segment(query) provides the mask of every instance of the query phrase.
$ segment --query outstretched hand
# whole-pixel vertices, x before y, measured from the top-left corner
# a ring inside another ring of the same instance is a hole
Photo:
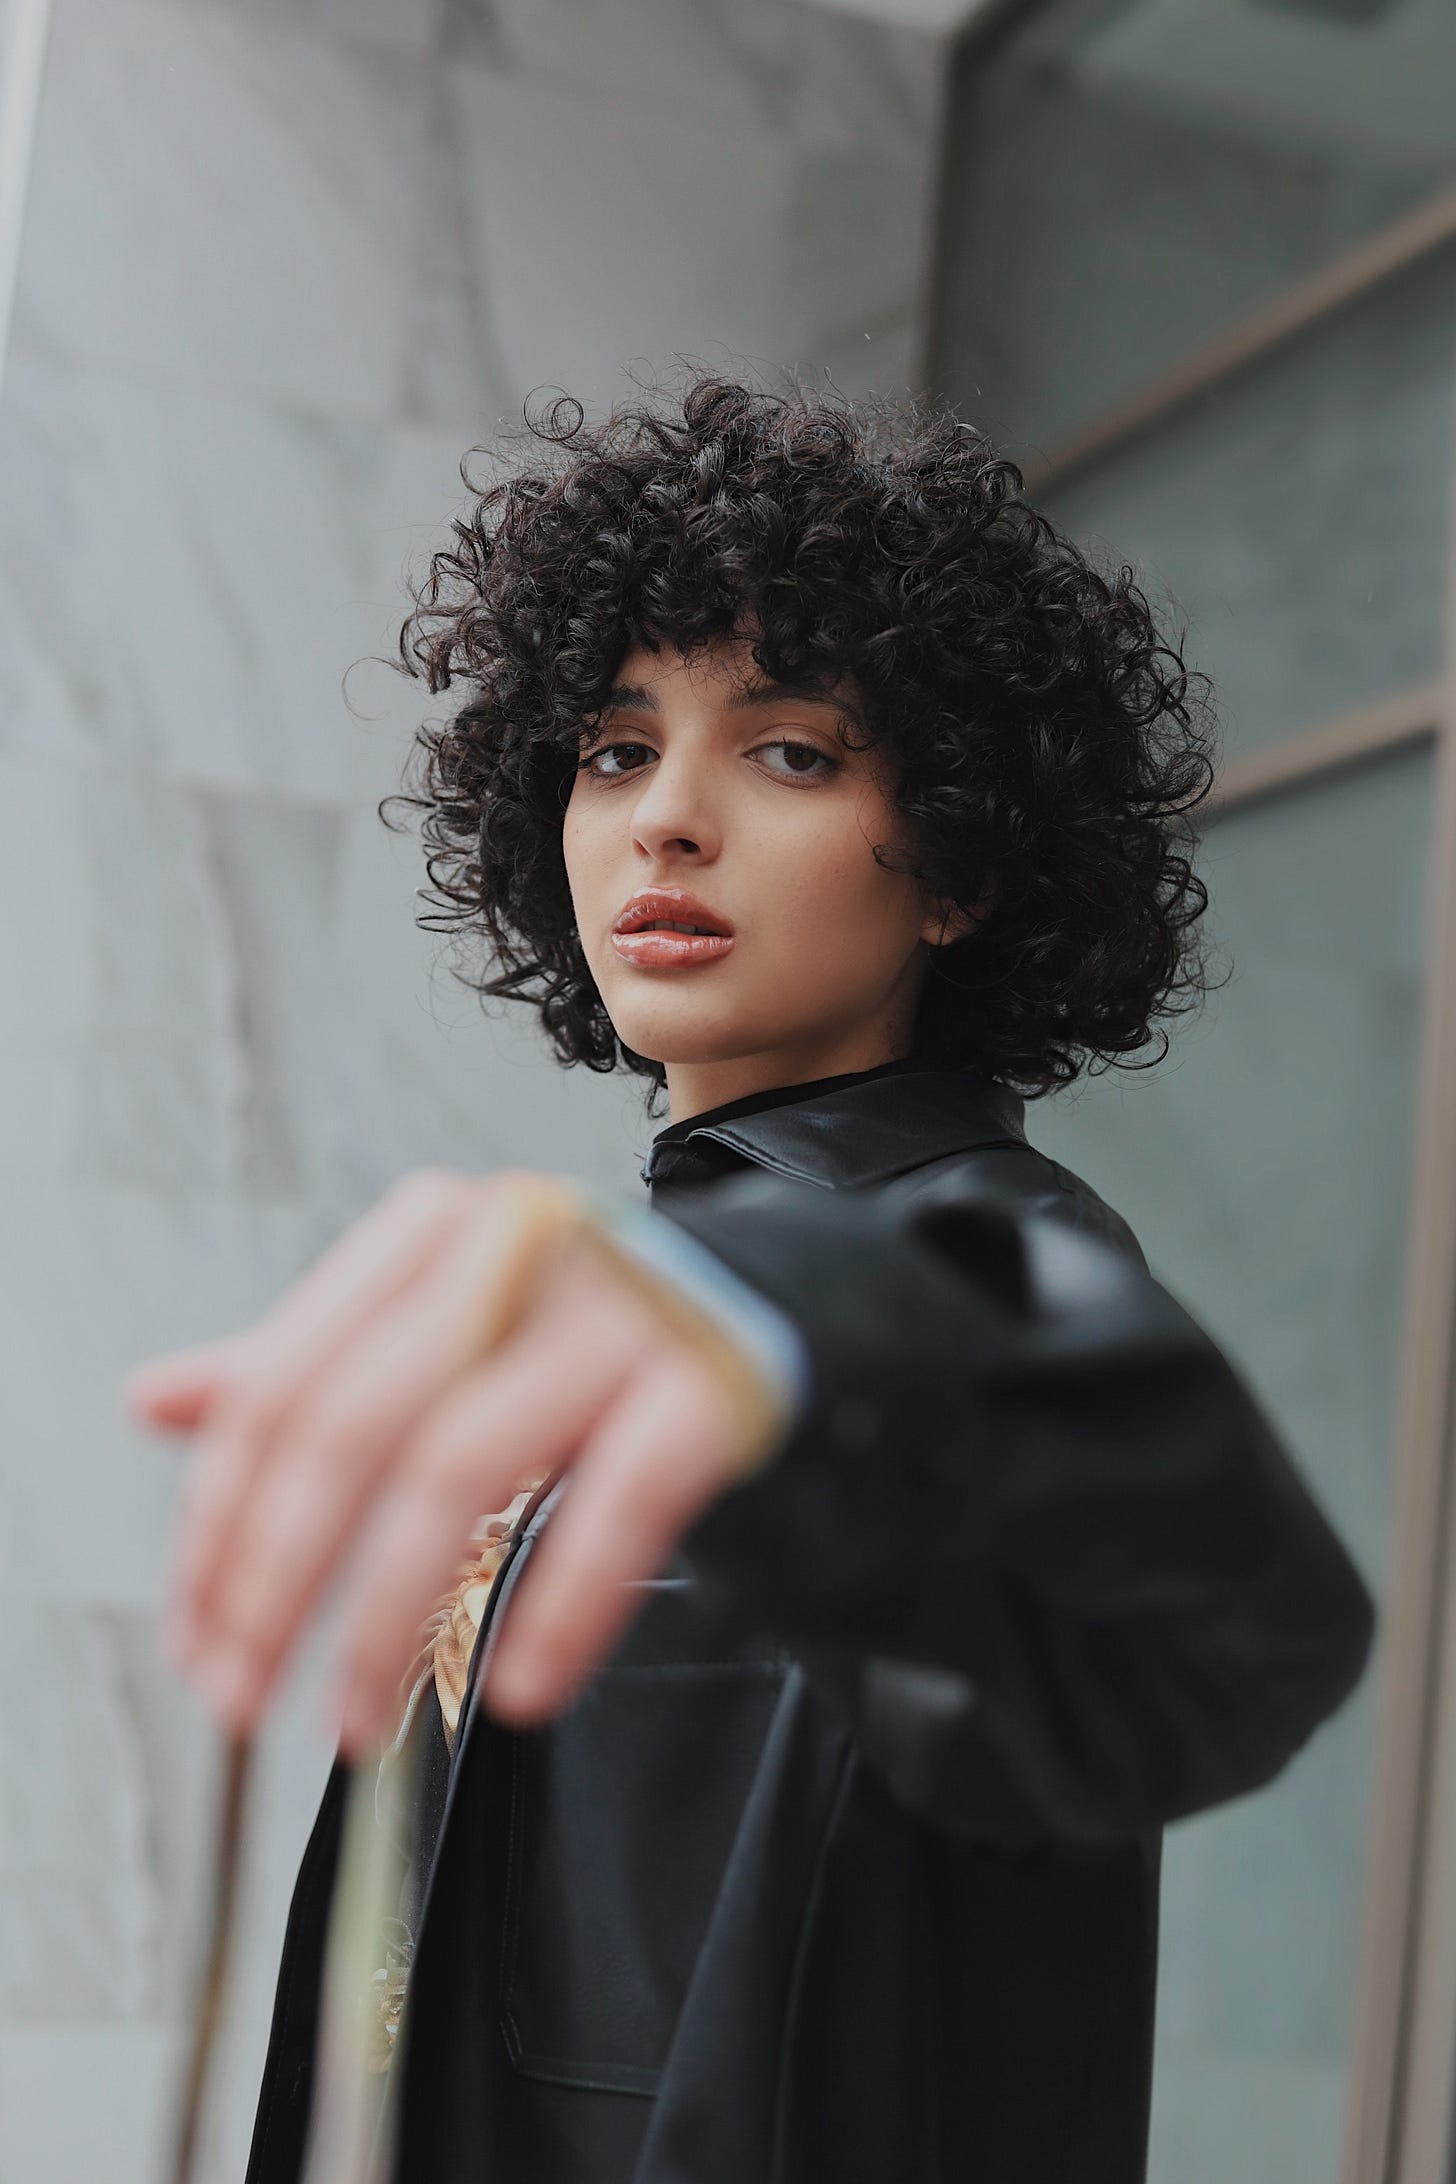
[[[497,1639],[483,1696],[494,1713],[528,1723],[565,1707],[643,1599],[636,1582],[658,1573],[695,1517],[744,1471],[743,1422],[721,1377],[610,1264],[576,1235],[563,1235],[522,1280],[522,1216],[542,1178],[511,1169],[483,1177],[425,1169],[408,1175],[319,1258],[249,1330],[142,1363],[126,1380],[123,1397],[136,1420],[159,1430],[198,1436],[176,1534],[168,1613],[168,1651],[227,1729],[241,1735],[255,1726],[323,1597],[337,1578],[345,1586],[338,1696],[341,1746],[352,1755],[390,1733],[425,1620],[454,1577],[473,1529],[532,1480],[570,1468],[571,1478],[536,1546]]]

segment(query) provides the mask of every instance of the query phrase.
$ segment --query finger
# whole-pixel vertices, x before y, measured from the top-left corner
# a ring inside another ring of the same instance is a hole
[[[556,1239],[569,1233],[576,1218],[575,1195],[559,1178],[505,1169],[483,1178],[425,1169],[405,1178],[301,1278],[250,1335],[248,1371],[238,1386],[225,1392],[184,1494],[174,1565],[173,1650],[184,1651],[194,1643],[197,1605],[215,1575],[243,1499],[275,1456],[289,1418],[361,1334],[377,1324],[397,1297],[408,1293],[453,1238],[465,1237],[460,1264],[446,1270],[447,1288],[439,1320],[447,1342],[462,1363],[505,1334],[524,1307]]]
[[[421,1464],[426,1499],[437,1484],[433,1471],[447,1472],[451,1496],[436,1512],[457,1558],[477,1518],[509,1500],[524,1472],[545,1469],[585,1431],[601,1400],[627,1368],[620,1342],[606,1341],[611,1299],[582,1297],[565,1371],[559,1317],[513,1338],[467,1381],[465,1398],[451,1395],[487,1321],[515,1286],[499,1195],[482,1195],[476,1213],[433,1271],[379,1328],[370,1328],[352,1350],[339,1356],[325,1386],[285,1425],[273,1458],[241,1505],[212,1579],[194,1598],[199,1641],[194,1670],[209,1702],[237,1730],[251,1725],[332,1576],[360,1529],[386,1472]],[[444,1440],[420,1444],[418,1427],[444,1404]],[[418,1625],[434,1600],[411,1600],[408,1654],[418,1649]],[[390,1536],[386,1572],[391,1575],[402,1546]]]
[[[478,1200],[474,1181],[429,1170],[407,1176],[310,1267],[249,1334],[246,1369],[221,1393],[183,1490],[175,1536],[170,1588],[172,1651],[180,1660],[201,1643],[200,1610],[229,1548],[244,1498],[256,1488],[290,1411],[339,1353],[362,1336],[415,1281],[443,1240],[457,1232]]]
[[[169,1431],[193,1431],[230,1378],[243,1367],[249,1354],[251,1329],[147,1360],[132,1369],[121,1384],[122,1403],[138,1423]]]
[[[193,1345],[138,1362],[122,1382],[123,1400],[148,1421],[173,1426],[185,1423],[186,1414],[261,1348],[267,1354],[267,1341],[284,1318],[329,1308],[331,1293],[336,1311],[347,1312],[365,1303],[382,1267],[403,1244],[395,1225],[402,1217],[430,1221],[434,1210],[458,1198],[461,1179],[440,1170],[418,1170],[401,1179],[296,1279],[284,1296],[254,1326],[233,1335]]]
[[[657,1574],[694,1518],[736,1477],[734,1414],[717,1385],[696,1361],[677,1353],[642,1372],[574,1461],[570,1483],[540,1536],[494,1646],[483,1697],[492,1710],[517,1722],[538,1719],[565,1706],[641,1604],[640,1581]]]
[[[420,1628],[456,1565],[462,1540],[482,1508],[500,1507],[524,1479],[533,1482],[563,1469],[648,1356],[660,1353],[663,1339],[656,1315],[632,1289],[623,1290],[590,1243],[571,1233],[563,1235],[528,1328],[478,1372],[444,1395],[394,1465],[394,1483],[377,1507],[354,1565],[351,1588],[356,1607],[341,1649],[338,1702],[347,1746],[358,1751],[388,1728],[402,1664],[417,1655]]]
[[[403,1468],[400,1445],[424,1398],[405,1383],[417,1366],[415,1331],[405,1328],[348,1379],[347,1399],[360,1413],[343,1412],[279,1463],[240,1516],[235,1547],[212,1592],[199,1603],[200,1646],[192,1670],[209,1702],[237,1733],[254,1726],[306,1624],[351,1548],[378,1528],[385,1583],[367,1582],[370,1649],[380,1650],[381,1617],[394,1629],[388,1601],[406,1591],[414,1610],[401,1660],[414,1656],[421,1627],[483,1512],[508,1503],[530,1458],[519,1422],[539,1411],[544,1359],[503,1355],[464,1385],[474,1397],[470,1465],[461,1460],[451,1474],[449,1500],[429,1503],[434,1523],[422,1549],[418,1497],[387,1482]],[[412,1572],[423,1562],[430,1574],[417,1580],[423,1591],[408,1591]],[[480,1460],[483,1441],[494,1446],[495,1465],[487,1468]]]

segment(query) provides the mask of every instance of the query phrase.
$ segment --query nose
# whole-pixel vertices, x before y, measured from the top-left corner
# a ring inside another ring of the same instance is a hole
[[[654,860],[681,854],[711,856],[717,850],[722,823],[715,811],[706,769],[684,751],[675,756],[663,755],[647,772],[633,806],[632,823],[635,844]]]

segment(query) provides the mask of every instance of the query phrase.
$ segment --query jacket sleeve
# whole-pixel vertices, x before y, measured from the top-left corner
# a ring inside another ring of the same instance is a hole
[[[709,1507],[682,1544],[691,1565],[736,1596],[849,1710],[860,1744],[902,1800],[945,1828],[1012,1843],[1067,1836],[1108,1841],[1152,1829],[1267,1783],[1358,1682],[1372,1643],[1376,1612],[1369,1592],[1255,1399],[1216,1344],[1148,1270],[1130,1230],[1065,1170],[1027,1149],[1027,1187],[986,1193],[967,1161],[923,1191],[835,1191],[758,1172],[678,1194],[668,1216],[792,1320],[808,1354],[808,1392],[772,1460]]]

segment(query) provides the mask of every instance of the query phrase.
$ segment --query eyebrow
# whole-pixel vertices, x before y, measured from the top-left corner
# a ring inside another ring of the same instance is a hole
[[[758,675],[738,680],[730,688],[724,702],[728,711],[746,710],[785,700],[819,702],[835,707],[846,720],[857,725],[857,711],[836,693],[832,680],[806,672],[780,681]],[[594,717],[599,725],[618,713],[627,711],[662,712],[655,692],[648,686],[623,684],[613,687]]]

